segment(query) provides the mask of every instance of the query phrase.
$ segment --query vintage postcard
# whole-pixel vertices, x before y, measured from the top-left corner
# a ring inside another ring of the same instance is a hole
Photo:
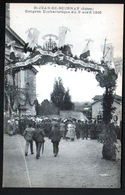
[[[7,187],[54,188],[121,188],[121,146],[122,124],[122,84],[123,74],[122,70],[123,64],[123,4],[80,4],[16,3],[6,3],[5,43],[4,86],[4,127],[3,176],[2,187]]]

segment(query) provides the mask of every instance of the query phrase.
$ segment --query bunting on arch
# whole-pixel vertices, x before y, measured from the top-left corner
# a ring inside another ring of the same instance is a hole
[[[94,61],[88,59],[88,56],[90,56],[90,51],[88,46],[90,42],[94,41],[90,39],[86,39],[87,43],[85,47],[81,53],[79,57],[75,56],[72,55],[71,46],[71,44],[65,44],[65,37],[67,32],[71,30],[65,27],[61,27],[60,29],[59,27],[59,39],[56,35],[50,34],[43,36],[43,38],[45,41],[46,47],[42,47],[38,45],[38,37],[40,33],[39,31],[33,28],[29,29],[25,32],[28,33],[27,42],[24,47],[24,51],[16,58],[16,55],[14,55],[13,61],[9,64],[5,66],[5,71],[7,71],[11,69],[18,69],[29,66],[33,65],[37,65],[39,66],[44,65],[48,63],[67,66],[67,69],[71,68],[77,71],[77,69],[86,70],[89,72],[91,71],[95,72],[99,72],[100,70],[104,70],[105,68],[103,63],[98,63]],[[57,45],[55,41],[52,40],[54,39],[58,40],[58,44]]]
[[[9,70],[10,69],[17,69],[23,67],[25,67],[31,65],[39,65],[37,66],[48,64],[46,63],[51,63],[59,65],[63,65],[67,67],[68,68],[74,68],[75,70],[78,69],[83,69],[93,71],[99,72],[102,66],[102,65],[97,63],[93,61],[90,61],[86,58],[82,58],[81,60],[81,57],[77,59],[75,59],[71,54],[70,56],[68,52],[67,56],[64,51],[61,51],[64,49],[60,49],[55,52],[49,51],[44,51],[41,47],[37,47],[34,52],[30,52],[30,54],[26,59],[18,60],[13,63],[8,64],[10,65],[5,66],[5,71]],[[67,51],[69,50],[64,50]],[[69,47],[68,45],[67,47]]]

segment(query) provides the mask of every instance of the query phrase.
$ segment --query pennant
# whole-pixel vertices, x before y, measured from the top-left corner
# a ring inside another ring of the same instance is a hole
[[[26,34],[28,31],[27,43],[29,43],[28,46],[29,47],[33,49],[34,49],[34,48],[38,43],[38,38],[40,33],[41,32],[33,28],[32,28],[30,29],[27,31],[26,30]],[[31,31],[32,31],[32,32],[31,33]]]
[[[80,54],[80,59],[82,59],[83,61],[83,59],[88,57],[89,55],[90,57],[90,53],[89,46],[88,46],[90,42],[92,42],[94,41],[90,39],[86,39],[87,43],[81,55]]]
[[[88,44],[90,43],[88,42],[85,47],[82,53],[84,53],[88,51],[89,49]]]
[[[9,48],[10,46],[10,60],[11,58],[14,62],[16,60],[16,56],[14,46],[16,42],[12,40],[13,41],[10,41],[7,45]]]
[[[119,58],[114,58],[113,60],[115,68],[115,72],[118,74],[119,72],[121,76],[122,68],[122,58],[118,57]]]
[[[108,65],[111,66],[113,59],[113,47],[111,43],[109,43],[105,45],[105,49],[104,46],[101,46],[101,49],[103,53],[103,59],[105,63],[106,61]]]
[[[104,57],[105,61],[110,63],[110,65],[113,59],[113,49],[112,44],[107,44],[105,49],[105,53]]]
[[[10,52],[10,60],[11,58],[14,62],[16,59],[16,57],[15,52],[13,47],[11,45]]]
[[[80,55],[80,59],[83,60],[83,59],[88,57],[89,55],[90,57],[90,50],[89,50],[85,52]]]
[[[67,27],[59,27],[59,37],[58,48],[62,47],[63,46],[64,46],[65,41],[65,37],[68,29],[70,31]]]

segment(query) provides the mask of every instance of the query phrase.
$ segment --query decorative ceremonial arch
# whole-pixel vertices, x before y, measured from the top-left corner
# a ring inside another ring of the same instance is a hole
[[[23,49],[21,53],[19,53],[15,50],[13,48],[13,41],[9,44],[8,45],[12,51],[10,52],[10,56],[12,57],[10,62],[5,65],[5,75],[9,74],[14,78],[15,74],[21,70],[29,69],[33,68],[33,64],[35,66],[40,66],[48,64],[56,64],[60,66],[66,66],[68,70],[69,68],[74,69],[76,72],[78,68],[79,69],[87,71],[96,74],[96,78],[100,83],[99,78],[102,74],[106,73],[108,68],[107,62],[104,62],[104,57],[100,64],[94,61],[88,59],[88,56],[90,56],[90,51],[88,50],[84,50],[84,51],[79,57],[75,56],[72,55],[71,49],[71,45],[67,44],[62,46],[58,48],[56,42],[52,38],[56,39],[57,41],[58,37],[56,36],[51,34],[47,34],[42,38],[46,41],[45,42],[42,47],[36,44],[35,45],[34,47],[30,47],[30,44],[28,43],[25,44]],[[20,108],[19,106],[23,107],[20,109],[24,109],[23,106],[24,108],[28,102],[31,107],[35,104],[36,97],[34,96],[33,100],[31,100],[32,98],[30,97],[29,90],[16,88],[16,86],[8,86],[7,84],[7,88],[5,85],[5,92],[10,96],[12,96],[11,105],[13,111]],[[17,104],[16,109],[14,109],[14,101],[17,101]],[[86,46],[88,46],[89,41],[91,40],[87,40],[88,42]],[[46,40],[47,37],[49,37],[49,40]]]
[[[38,65],[38,66],[47,64],[48,63],[60,65],[62,66],[63,65],[67,67],[68,70],[68,68],[72,68],[76,71],[78,69],[85,70],[89,72],[91,71],[96,72],[100,72],[98,71],[104,70],[104,64],[99,64],[94,61],[90,60],[90,62],[87,57],[88,56],[90,56],[90,51],[88,50],[83,53],[82,52],[78,59],[78,57],[73,57],[70,45],[65,45],[59,48],[57,48],[57,44],[56,43],[52,38],[52,37],[56,39],[57,41],[58,37],[57,36],[50,34],[43,36],[43,38],[45,41],[44,45],[43,43],[43,49],[42,47],[37,45],[33,49],[29,47],[29,43],[25,44],[25,46],[24,50],[26,54],[29,50],[30,54],[29,55],[21,54],[19,58],[15,58],[15,60],[11,63],[6,66],[5,67],[5,72],[6,72],[11,69],[11,70],[15,70],[15,71],[21,68],[24,68],[28,66],[34,65]],[[46,41],[46,39],[48,36],[50,40]],[[89,39],[87,44],[87,46],[90,41]]]

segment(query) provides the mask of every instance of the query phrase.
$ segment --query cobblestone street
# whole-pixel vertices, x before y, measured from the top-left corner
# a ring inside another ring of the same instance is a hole
[[[117,145],[119,146],[117,152],[119,151],[117,155],[117,161],[115,162],[102,159],[102,147],[103,145],[96,140],[75,140],[74,142],[68,141],[62,139],[59,146],[59,155],[55,158],[52,152],[52,144],[50,139],[46,138],[45,139],[44,153],[43,154],[38,161],[35,157],[36,151],[35,142],[34,145],[34,155],[29,154],[28,156],[24,157],[25,146],[25,142],[24,138],[20,135],[15,135],[11,137],[6,134],[4,136],[4,149],[3,178],[3,187],[29,187],[52,188],[120,188],[120,145],[119,139]]]

